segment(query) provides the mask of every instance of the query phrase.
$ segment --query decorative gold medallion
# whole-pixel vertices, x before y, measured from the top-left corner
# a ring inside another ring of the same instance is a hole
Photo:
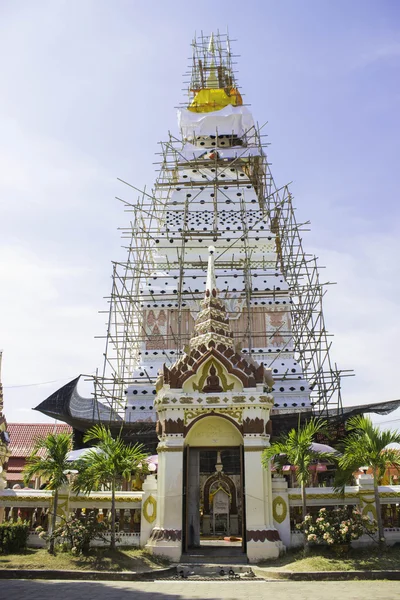
[[[155,498],[151,495],[144,501],[143,508],[142,507],[144,517],[148,523],[152,523],[155,521],[157,513],[157,502]]]
[[[287,505],[285,501],[281,496],[278,496],[274,498],[272,505],[273,513],[273,517],[276,522],[280,524],[281,523],[286,519],[287,513]]]

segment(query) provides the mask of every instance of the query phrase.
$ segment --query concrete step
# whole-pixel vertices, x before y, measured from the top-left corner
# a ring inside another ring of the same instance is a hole
[[[203,564],[190,563],[186,562],[182,562],[177,565],[177,575],[184,578],[191,577],[222,578],[222,577],[229,578],[236,578],[246,576],[254,577],[254,574],[252,570],[248,565],[227,563],[221,563],[215,564],[211,563]]]
[[[193,553],[189,551],[188,553],[182,555],[181,562],[196,565],[217,565],[221,564],[226,565],[246,565],[248,562],[246,554],[237,552],[230,552],[234,549],[220,549],[225,551],[223,552],[215,552],[216,548],[211,552],[199,552]]]

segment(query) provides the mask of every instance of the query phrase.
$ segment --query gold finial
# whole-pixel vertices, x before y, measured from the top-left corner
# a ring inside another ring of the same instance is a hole
[[[215,55],[215,48],[214,35],[212,32],[211,34],[208,48],[208,52],[213,55]]]

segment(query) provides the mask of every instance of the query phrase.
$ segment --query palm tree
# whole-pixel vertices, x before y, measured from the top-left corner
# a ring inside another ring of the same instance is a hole
[[[93,490],[105,487],[111,490],[111,536],[110,547],[113,551],[116,547],[115,524],[115,494],[117,487],[125,480],[129,482],[138,471],[145,471],[147,454],[143,450],[143,444],[126,445],[120,435],[114,439],[109,428],[102,425],[95,425],[84,435],[84,442],[97,441],[96,448],[92,448],[85,452],[77,464],[78,474],[73,483],[74,491],[88,493]]]
[[[27,462],[24,468],[24,481],[27,486],[33,477],[41,477],[47,480],[45,488],[54,491],[54,497],[51,530],[55,530],[57,514],[59,488],[69,482],[65,472],[72,466],[67,460],[72,444],[72,434],[62,433],[57,434],[49,434],[45,437],[38,437],[35,441],[34,447],[31,455],[27,458]],[[54,555],[54,548],[55,540],[51,535],[49,546],[49,552]]]
[[[327,425],[326,421],[319,419],[312,418],[302,426],[299,424],[297,429],[292,429],[279,440],[273,443],[263,451],[262,458],[262,464],[267,469],[272,458],[276,463],[281,465],[288,462],[295,467],[296,478],[301,488],[302,506],[302,517],[304,522],[307,512],[306,488],[310,479],[310,466],[317,460],[326,460],[330,461],[334,458],[334,454],[327,452],[320,452],[313,449],[312,445],[315,439],[316,434],[322,431]],[[307,533],[305,533],[304,540],[304,548],[307,553],[308,547]]]
[[[344,441],[344,452],[338,462],[339,468],[336,477],[335,488],[344,489],[345,484],[349,482],[355,472],[363,466],[371,467],[374,481],[374,491],[379,538],[381,544],[385,542],[381,511],[381,506],[378,486],[387,469],[392,466],[400,470],[400,450],[387,447],[395,443],[400,444],[400,431],[380,430],[379,426],[374,426],[370,418],[362,415],[350,417],[346,425],[347,435]]]

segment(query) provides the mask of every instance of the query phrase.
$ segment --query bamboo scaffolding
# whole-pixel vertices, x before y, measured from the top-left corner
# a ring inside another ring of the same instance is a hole
[[[160,170],[154,188],[150,193],[122,180],[127,189],[141,194],[134,200],[118,197],[125,211],[133,215],[129,225],[120,228],[127,253],[125,261],[114,262],[111,291],[106,299],[109,305],[103,368],[93,379],[95,398],[110,405],[115,412],[124,413],[127,386],[146,381],[153,388],[157,374],[149,374],[144,367],[139,377],[132,375],[139,369],[145,344],[150,340],[144,322],[144,310],[153,307],[173,308],[177,315],[177,327],[163,334],[167,349],[158,351],[168,361],[173,361],[182,353],[191,334],[183,329],[183,317],[188,311],[188,302],[200,302],[204,292],[202,284],[191,287],[187,282],[190,278],[204,280],[206,268],[204,251],[209,243],[217,242],[225,244],[218,251],[215,259],[217,282],[222,281],[221,270],[242,271],[244,284],[242,291],[220,285],[219,297],[229,299],[234,291],[243,304],[246,317],[244,327],[234,331],[234,340],[242,344],[246,339],[248,354],[268,354],[267,367],[272,368],[283,356],[293,355],[301,366],[303,374],[310,386],[312,406],[316,415],[327,416],[329,408],[341,412],[341,378],[351,372],[339,370],[330,358],[331,334],[327,331],[323,311],[323,298],[329,282],[321,282],[317,258],[304,252],[302,234],[308,230],[309,222],[297,223],[289,184],[277,188],[267,158],[263,127],[254,126],[244,137],[251,135],[258,151],[256,156],[246,155],[246,142],[235,158],[223,162],[216,151],[213,160],[195,157],[188,162],[183,152],[183,140],[170,134],[166,142],[160,142]],[[260,270],[268,277],[281,272],[289,290],[291,329],[279,328],[278,333],[283,342],[279,348],[260,348],[262,335],[254,331],[254,307],[266,307],[289,295],[286,289],[254,289],[253,281]],[[208,51],[211,39],[201,34],[193,43],[193,55],[187,92],[190,98],[195,90],[204,88],[207,74],[211,73]],[[218,72],[219,78],[237,89],[229,38],[221,34],[212,39],[219,64],[225,67]],[[240,198],[236,225],[221,231],[221,202],[232,202],[226,189],[236,187]],[[258,239],[276,244],[276,261],[254,259]],[[209,213],[209,226],[198,230],[190,220],[205,189],[213,194],[201,203],[203,218]],[[166,281],[177,281],[173,292],[156,292],[151,289],[151,282],[161,270]],[[200,181],[185,181],[183,174],[188,165],[202,177]],[[203,241],[203,255],[195,259],[189,252],[198,240]],[[170,244],[175,244],[175,258],[159,259]],[[186,195],[179,201],[170,202],[172,190],[186,190]],[[295,381],[298,377],[286,371],[279,375],[279,381]],[[170,229],[168,222],[174,219],[180,226]],[[215,145],[218,151],[218,130]],[[259,231],[259,238],[251,236]],[[233,258],[223,260],[231,253]],[[156,248],[159,256],[155,263]]]

